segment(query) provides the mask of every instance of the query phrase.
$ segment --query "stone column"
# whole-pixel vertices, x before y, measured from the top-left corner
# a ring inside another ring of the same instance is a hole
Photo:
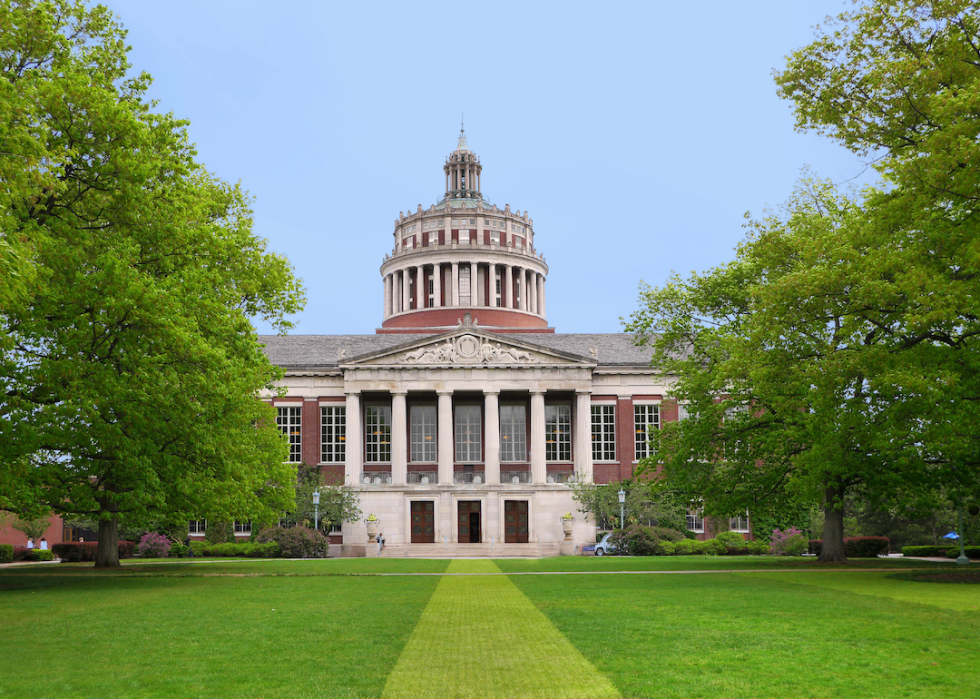
[[[451,306],[455,307],[459,307],[459,263],[455,261],[451,263]]]
[[[361,460],[361,433],[360,392],[346,392],[345,429],[345,484],[350,485],[359,482],[363,464]]]
[[[546,281],[544,275],[541,275],[540,280],[539,299],[538,303],[539,307],[539,315],[546,318],[546,296],[545,298]]]
[[[407,480],[407,430],[406,391],[394,391],[391,394],[392,400],[391,464],[392,485],[404,485]]]
[[[438,419],[437,446],[438,468],[438,483],[444,485],[452,485],[453,481],[455,437],[454,436],[452,406],[452,391],[439,391],[438,396]]]
[[[546,482],[545,419],[545,400],[543,391],[531,391],[531,467],[532,483],[541,484]]]
[[[532,270],[530,274],[531,282],[529,285],[530,297],[530,311],[533,315],[538,313],[537,289],[538,285],[538,273]]]
[[[484,391],[485,401],[485,436],[486,442],[485,465],[486,484],[500,484],[500,439],[498,391]]]
[[[424,308],[424,299],[423,286],[424,280],[423,267],[419,265],[414,267],[414,292],[415,306],[416,310]]]
[[[442,307],[442,279],[443,281],[442,267],[440,263],[434,263],[432,270],[432,277],[434,290],[433,295],[434,301],[433,305],[436,309]]]
[[[509,309],[513,307],[513,276],[512,266],[508,264],[504,266],[504,278],[502,286],[502,306]]]
[[[385,275],[383,282],[384,291],[383,306],[383,318],[387,318],[390,314],[390,294],[391,284],[390,275]]]
[[[488,266],[488,290],[487,307],[494,308],[496,307],[496,271],[497,265],[491,262]]]
[[[593,473],[591,427],[591,396],[589,391],[576,391],[575,419],[573,437],[574,460],[576,477],[586,482],[592,482]]]
[[[402,311],[408,311],[410,308],[410,283],[409,268],[402,269]]]
[[[478,306],[478,262],[470,262],[470,282],[471,292],[470,296],[471,300],[471,306]]]

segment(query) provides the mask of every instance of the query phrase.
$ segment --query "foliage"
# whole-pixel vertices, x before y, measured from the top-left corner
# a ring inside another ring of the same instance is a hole
[[[848,557],[870,558],[888,554],[890,547],[890,543],[887,537],[844,537],[845,550]],[[819,555],[823,544],[822,540],[809,540],[808,545],[809,553]]]
[[[964,555],[971,559],[980,559],[980,546],[964,546]],[[958,558],[960,554],[958,545],[956,548],[947,550],[946,555],[947,558]]]
[[[171,543],[167,537],[155,532],[150,532],[143,535],[137,547],[140,556],[144,558],[163,558],[168,556],[170,551]]]
[[[177,542],[175,543],[171,543],[168,554],[168,557],[175,558],[182,558],[186,556],[189,547],[182,543]]]
[[[295,509],[285,513],[282,519],[287,526],[297,525],[314,528],[318,525],[320,530],[329,531],[330,525],[356,521],[362,518],[359,495],[348,486],[333,484],[327,484],[318,467],[300,464],[297,474],[296,499]],[[314,524],[316,509],[313,504],[313,493],[316,489],[320,491],[319,522]]]
[[[955,548],[958,552],[958,545],[953,546],[949,545],[936,546],[928,545],[918,545],[914,546],[904,546],[901,550],[904,557],[945,557],[948,550]]]
[[[202,551],[202,555],[210,557],[237,557],[260,558],[269,558],[278,556],[280,549],[279,544],[275,542],[263,543],[250,543],[223,543],[206,546]]]
[[[50,561],[54,560],[54,553],[50,550],[44,550],[36,548],[26,550],[25,560],[32,561]]]
[[[249,199],[240,186],[222,182],[197,163],[184,120],[154,112],[146,98],[150,76],[130,73],[124,31],[107,8],[73,0],[4,0],[0,5],[0,111],[4,126],[0,156],[0,219],[4,231],[3,267],[14,258],[30,285],[0,292],[0,380],[6,398],[0,419],[1,505],[30,517],[46,508],[100,520],[98,565],[118,565],[115,546],[119,522],[140,525],[158,515],[201,513],[213,519],[271,519],[292,504],[294,472],[285,461],[286,445],[276,426],[274,408],[255,398],[282,375],[263,352],[249,318],[259,316],[284,332],[290,325],[284,318],[302,305],[304,295],[285,258],[269,252],[253,230]]]
[[[209,544],[234,543],[236,540],[234,526],[234,522],[210,522],[209,520],[206,532],[205,541]]]
[[[580,504],[578,511],[592,515],[599,527],[603,529],[613,529],[619,526],[620,513],[619,490],[626,492],[625,511],[629,521],[656,527],[665,527],[681,531],[686,530],[686,505],[673,491],[657,481],[635,480],[624,480],[603,485],[581,482],[572,483],[573,498]]]
[[[0,544],[0,563],[8,563],[13,560],[14,550],[14,546],[9,544]]]
[[[748,542],[744,539],[742,535],[736,532],[727,531],[718,533],[714,539],[724,544],[728,555],[736,555],[748,553]]]
[[[52,545],[51,551],[63,562],[95,561],[98,551],[98,542],[64,542]],[[117,541],[117,556],[121,559],[132,557],[135,550],[135,542],[127,541]]]
[[[808,546],[807,541],[800,530],[791,527],[784,532],[777,529],[773,531],[770,541],[770,552],[775,555],[785,555],[794,556],[799,555],[806,551]]]
[[[286,558],[309,558],[318,557],[326,554],[328,541],[321,532],[303,527],[297,527],[285,528],[273,527],[261,531],[256,538],[257,543],[265,543],[274,542],[278,545],[280,550],[279,555]]]
[[[655,555],[671,555],[674,551],[674,542],[684,540],[684,536],[675,530],[659,527],[651,527],[644,525],[632,525],[623,530],[616,530],[610,538],[609,542],[616,546],[615,554],[620,555],[646,556]]]
[[[13,528],[25,534],[27,538],[32,539],[36,542],[44,536],[51,523],[51,519],[50,515],[33,518],[25,518],[18,516],[13,517],[10,524]]]

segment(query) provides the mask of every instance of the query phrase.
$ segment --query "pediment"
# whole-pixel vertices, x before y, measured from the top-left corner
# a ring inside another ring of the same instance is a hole
[[[460,329],[420,341],[410,343],[380,352],[354,358],[342,365],[346,367],[387,366],[409,367],[414,366],[474,367],[481,366],[594,366],[595,362],[580,356],[541,347],[530,342],[516,342],[509,338],[503,338],[493,333],[475,330],[469,325]]]

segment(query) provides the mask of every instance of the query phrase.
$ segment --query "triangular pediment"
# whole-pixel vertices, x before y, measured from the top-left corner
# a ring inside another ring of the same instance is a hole
[[[474,326],[462,326],[447,333],[415,341],[379,352],[362,355],[343,363],[343,367],[386,366],[396,366],[400,367],[423,366],[472,367],[481,366],[595,366],[595,360],[539,346],[531,342],[521,342],[479,329]]]

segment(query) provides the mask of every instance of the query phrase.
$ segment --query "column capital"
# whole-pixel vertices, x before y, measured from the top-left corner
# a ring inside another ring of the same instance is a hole
[[[344,395],[347,396],[358,396],[362,393],[360,389],[351,389],[349,390],[345,389],[344,391]]]
[[[406,389],[393,389],[395,390],[390,390],[389,393],[394,396],[396,395],[399,396],[406,396],[408,392]]]
[[[548,392],[544,389],[532,389],[528,391],[532,395],[544,395]]]
[[[436,391],[437,395],[445,395],[452,396],[455,392],[451,389],[447,389],[443,390],[438,390]]]
[[[586,395],[591,396],[592,392],[592,389],[576,389],[575,392],[578,395]]]
[[[486,395],[499,395],[500,391],[499,389],[492,389],[490,390],[483,390],[483,394]]]

